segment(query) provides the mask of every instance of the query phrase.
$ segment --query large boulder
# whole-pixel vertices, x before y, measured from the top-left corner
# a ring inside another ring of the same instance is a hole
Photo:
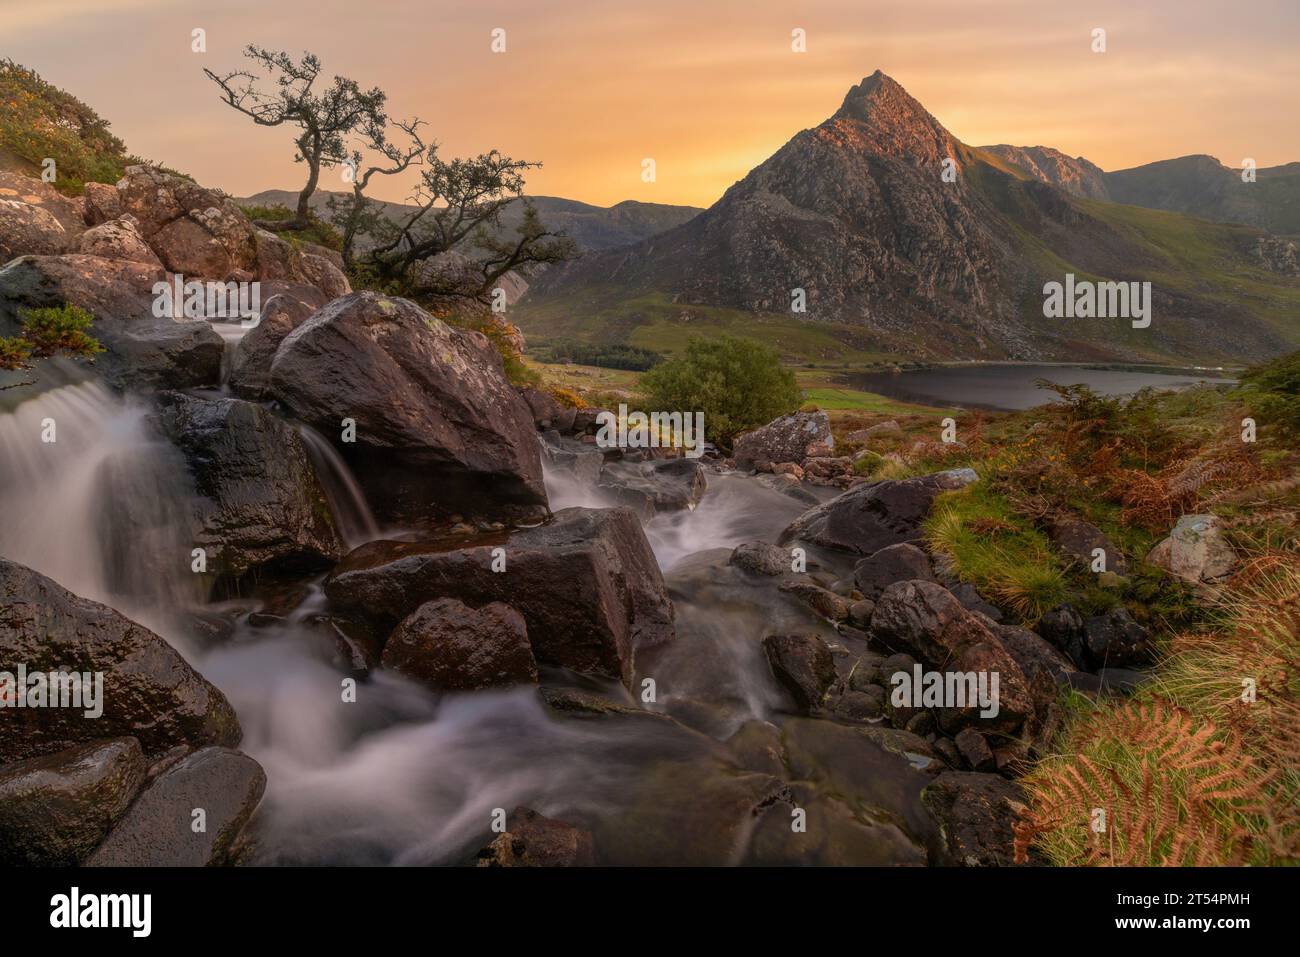
[[[892,650],[911,654],[935,671],[983,674],[991,691],[993,674],[998,678],[997,715],[981,716],[979,704],[967,700],[963,706],[948,700],[937,710],[941,727],[952,732],[970,724],[992,731],[1013,730],[1035,711],[1028,680],[1014,658],[979,615],[964,608],[950,592],[935,582],[905,581],[890,585],[879,597],[871,619],[871,637]]]
[[[778,576],[790,573],[793,569],[793,560],[789,549],[785,549],[763,542],[752,542],[739,545],[733,550],[728,559],[728,564],[735,566],[752,575],[771,576]]]
[[[740,435],[733,444],[733,456],[738,468],[753,468],[764,464],[787,463],[801,464],[812,454],[833,449],[834,441],[826,411],[790,413],[756,430]]]
[[[854,583],[865,598],[874,601],[888,586],[900,581],[917,580],[934,581],[929,558],[922,549],[907,542],[888,546],[857,562],[854,569]]]
[[[45,209],[15,200],[0,197],[0,265],[19,256],[31,254],[42,255],[61,252],[68,244],[67,234],[56,218]]]
[[[84,708],[45,707],[5,709],[0,727],[0,762],[18,760],[62,750],[90,740],[119,736],[137,737],[147,754],[159,753],[177,744],[237,744],[242,734],[235,713],[222,693],[192,669],[165,640],[102,604],[75,595],[41,574],[11,561],[0,558],[0,660],[7,668],[23,662],[29,677],[63,669],[80,674],[102,675],[102,715],[87,719]]]
[[[95,369],[114,386],[138,388],[189,388],[218,384],[224,345],[221,337],[207,321],[154,316],[152,287],[167,278],[158,265],[83,254],[21,257],[0,269],[0,337],[18,333],[24,309],[71,304],[88,311],[94,318],[90,332],[107,350],[95,359]]]
[[[100,842],[124,813],[145,779],[147,766],[138,741],[130,737],[84,743],[60,752],[0,765],[0,866],[73,866],[81,862]]]
[[[1069,517],[1058,519],[1050,524],[1050,536],[1054,544],[1064,553],[1087,568],[1091,567],[1095,559],[1094,552],[1099,549],[1104,555],[1105,565],[1103,570],[1122,575],[1128,571],[1127,559],[1100,529],[1080,519]]]
[[[535,658],[579,671],[615,677],[630,685],[635,651],[673,638],[673,609],[657,564],[639,522],[629,509],[567,509],[556,512],[550,523],[447,552],[441,546],[379,541],[359,547],[332,571],[324,590],[335,607],[365,615],[381,629],[390,629],[425,602],[448,596],[474,606],[502,600],[522,614]],[[494,548],[504,548],[505,571],[493,571]]]
[[[382,664],[437,691],[462,691],[537,682],[537,671],[524,620],[518,612],[503,603],[493,602],[475,610],[455,599],[445,598],[424,604],[399,624],[384,644]]]
[[[7,170],[0,170],[0,200],[14,201],[37,207],[53,216],[62,227],[69,243],[73,242],[85,227],[85,204],[82,198],[63,196],[52,183]]]
[[[267,776],[255,760],[239,752],[219,747],[206,747],[188,755],[162,772],[146,787],[117,826],[85,862],[89,867],[196,867],[231,863],[238,856],[240,835],[262,798]],[[203,828],[195,826],[201,816]]]
[[[325,494],[304,443],[297,430],[260,405],[236,398],[211,398],[166,391],[159,396],[159,419],[165,433],[185,454],[198,494],[196,501],[197,532],[193,542],[208,552],[208,571],[239,577],[254,569],[269,567],[302,571],[323,567],[341,558],[344,549]]]
[[[1221,521],[1212,514],[1182,515],[1168,537],[1157,544],[1146,557],[1148,562],[1164,569],[1174,576],[1193,585],[1203,585],[1220,581],[1230,575],[1237,562],[1232,546],[1225,539]]]
[[[122,204],[116,186],[94,182],[85,184],[83,197],[84,203],[84,221],[87,226],[93,227],[117,218],[122,215]]]
[[[327,300],[344,295],[352,291],[341,265],[326,255],[329,251],[317,246],[297,247],[271,232],[259,228],[254,235],[256,254],[256,277],[260,282],[282,280],[309,284],[320,290]]]
[[[797,539],[821,546],[869,556],[890,545],[919,541],[922,537],[922,525],[936,496],[943,491],[962,488],[978,479],[971,469],[956,469],[916,478],[875,482],[862,484],[805,513],[783,531],[777,543],[782,544]]]
[[[1095,668],[1120,666],[1143,663],[1149,660],[1154,649],[1147,629],[1135,620],[1125,607],[1120,606],[1111,609],[1104,614],[1088,618],[1084,621],[1085,638],[1085,654],[1089,664]]]
[[[277,294],[263,301],[257,324],[243,335],[234,349],[231,357],[227,383],[232,390],[246,398],[258,400],[265,396],[270,386],[270,368],[275,355],[284,338],[309,318],[325,301],[318,302],[288,294]]]
[[[484,335],[458,330],[432,317],[410,301],[362,291],[334,300],[289,334],[280,345],[271,367],[271,393],[300,418],[330,436],[339,436],[344,418],[355,422],[355,440],[339,446],[378,511],[394,520],[418,518],[432,511],[480,513],[507,510],[535,512],[546,503],[539,446],[529,407],[506,382],[500,357]]]
[[[693,509],[706,491],[707,485],[705,474],[698,460],[679,458],[659,461],[633,462],[616,461],[605,463],[599,478],[599,486],[619,502],[650,516],[660,512]]]
[[[116,185],[122,209],[136,218],[145,239],[169,271],[182,274],[186,279],[206,279],[225,280],[240,274],[252,275],[256,265],[257,251],[252,225],[233,201],[215,190],[207,189],[183,177],[146,166],[127,167],[123,177]]]
[[[161,268],[161,261],[144,240],[134,217],[128,214],[92,227],[83,232],[77,243],[76,252],[103,258],[144,263],[148,265]]]

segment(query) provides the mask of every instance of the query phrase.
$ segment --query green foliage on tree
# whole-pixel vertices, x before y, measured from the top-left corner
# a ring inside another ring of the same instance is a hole
[[[22,333],[18,336],[0,340],[0,369],[9,370],[24,368],[30,360],[62,355],[88,358],[104,351],[104,347],[86,331],[94,320],[90,314],[77,306],[65,304],[61,306],[32,309],[23,312]]]
[[[8,151],[32,166],[32,172],[39,174],[46,159],[54,159],[55,187],[74,196],[81,192],[86,182],[116,183],[128,165],[141,160],[128,156],[123,142],[109,131],[109,124],[85,103],[45,81],[36,73],[8,59],[0,59],[0,151]]]
[[[801,398],[793,372],[781,366],[779,356],[774,349],[752,340],[730,336],[691,339],[684,353],[649,370],[640,380],[648,410],[657,411],[704,412],[706,438],[727,449],[736,434],[765,424],[797,408]]]

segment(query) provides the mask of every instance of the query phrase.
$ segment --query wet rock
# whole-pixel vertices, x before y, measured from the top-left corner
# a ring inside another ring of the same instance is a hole
[[[262,399],[269,391],[271,365],[277,350],[285,337],[312,316],[324,302],[323,297],[318,301],[305,300],[289,294],[276,294],[263,302],[258,321],[239,341],[232,353],[228,381],[230,388],[240,396],[255,400]]]
[[[85,230],[76,244],[76,252],[109,259],[137,262],[161,268],[161,262],[142,237],[134,217],[125,215]]]
[[[1116,607],[1102,615],[1089,618],[1084,623],[1087,656],[1094,667],[1117,666],[1141,663],[1150,659],[1152,649],[1147,630],[1133,619],[1130,613],[1124,607]]]
[[[857,486],[801,516],[783,531],[777,544],[799,539],[821,546],[864,555],[871,555],[890,545],[919,541],[922,537],[922,524],[929,512],[935,496],[944,490],[961,488],[978,479],[971,469],[958,469],[911,479],[867,483]]]
[[[950,583],[944,580],[943,583],[967,610],[979,613],[998,623],[1003,622],[1004,616],[1000,610],[986,601],[973,586],[968,583],[957,581]]]
[[[993,753],[984,735],[972,728],[965,728],[954,737],[953,741],[965,764],[973,771],[982,772],[993,771],[996,765]]]
[[[854,722],[864,722],[873,721],[881,717],[884,713],[885,696],[883,688],[872,685],[865,691],[846,691],[836,700],[833,711],[838,719]]]
[[[1086,664],[1085,630],[1083,617],[1070,605],[1062,604],[1048,611],[1038,624],[1038,633],[1055,647],[1063,652],[1077,665],[1082,666]]]
[[[556,512],[550,523],[462,549],[443,551],[436,546],[389,542],[372,543],[355,550],[333,571],[325,586],[328,597],[340,609],[352,609],[390,628],[425,601],[452,596],[474,606],[504,600],[523,615],[536,659],[582,672],[617,677],[629,683],[635,651],[673,638],[673,610],[657,564],[641,526],[630,510],[569,508]],[[493,572],[492,547],[505,547],[508,572]]]
[[[808,606],[818,615],[832,622],[842,622],[847,620],[850,614],[851,602],[812,582],[796,580],[782,582],[778,590],[792,595]]]
[[[84,187],[84,221],[87,226],[92,227],[114,220],[122,215],[121,199],[115,187],[109,184],[95,183],[86,183]]]
[[[936,671],[984,675],[991,693],[993,674],[998,676],[998,714],[981,717],[979,705],[968,700],[963,707],[954,701],[939,709],[940,725],[949,733],[971,723],[996,731],[1012,730],[1034,711],[1026,677],[1013,657],[977,615],[964,609],[951,593],[935,582],[913,581],[892,584],[881,595],[872,618],[871,637],[887,646],[912,654]]]
[[[1105,559],[1105,566],[1103,570],[1122,575],[1127,572],[1128,564],[1125,557],[1100,529],[1077,518],[1065,518],[1054,521],[1050,527],[1050,538],[1062,552],[1090,569],[1094,561],[1094,550],[1102,549]]]
[[[543,448],[543,454],[548,463],[555,472],[565,474],[582,485],[595,487],[599,481],[604,464],[604,453],[598,449],[587,447],[571,440],[559,438],[557,442],[546,444]]]
[[[648,503],[650,515],[661,512],[695,508],[707,488],[705,474],[698,460],[681,458],[637,463],[615,461],[604,463],[599,482],[601,488],[619,497],[628,496]],[[628,500],[621,504],[634,504]]]
[[[423,605],[401,622],[385,643],[382,664],[437,691],[461,691],[537,682],[537,670],[523,617],[507,605],[496,601],[474,610],[456,599],[441,599]]]
[[[198,527],[194,542],[208,552],[208,570],[237,577],[260,567],[307,570],[326,566],[345,552],[324,492],[299,432],[260,405],[234,398],[203,398],[169,391],[159,395],[159,419],[166,434],[185,454],[200,500],[196,503]]]
[[[769,722],[755,719],[745,722],[726,742],[741,767],[779,777],[785,773],[784,762],[784,749],[779,728]]]
[[[95,848],[125,811],[146,778],[146,763],[138,741],[131,737],[85,743],[56,753],[0,766],[0,866],[75,866]]]
[[[922,793],[922,800],[934,815],[942,831],[945,852],[944,863],[968,866],[1008,866],[1014,863],[1014,828],[1019,817],[1027,808],[1026,796],[1020,786],[995,774],[948,771],[939,775]]]
[[[822,639],[814,635],[770,635],[763,638],[762,646],[773,674],[779,683],[790,695],[799,711],[805,714],[820,706],[825,694],[836,677],[835,667],[830,650]]]
[[[809,412],[795,412],[777,419],[765,426],[737,437],[733,447],[733,455],[738,469],[751,469],[762,463],[803,463],[817,446],[832,448],[834,443],[827,414],[823,411]]]
[[[751,574],[767,576],[776,576],[788,573],[791,569],[791,557],[789,549],[785,549],[762,542],[752,542],[736,546],[727,562]]]
[[[1039,673],[1046,673],[1054,683],[1076,669],[1071,661],[1042,637],[1027,629],[1017,626],[999,625],[990,620],[989,625],[1003,645],[1020,666],[1026,677],[1032,681]]]
[[[547,818],[526,807],[517,807],[507,820],[507,830],[478,852],[478,867],[561,867],[590,866],[595,863],[591,833],[565,823]]]
[[[153,316],[153,285],[166,279],[162,269],[143,263],[78,254],[55,256],[24,256],[0,269],[0,335],[7,336],[18,333],[23,309],[70,304],[83,308],[94,317],[90,332],[107,350],[95,359],[94,368],[113,385],[140,389],[159,388],[191,388],[218,383],[224,346],[221,337],[206,320],[178,320]]]
[[[186,279],[226,280],[238,271],[255,272],[257,253],[253,227],[233,200],[183,177],[145,166],[130,166],[116,186],[123,211],[137,217],[145,239],[169,271],[182,274]]]
[[[1182,515],[1169,536],[1157,544],[1147,556],[1148,563],[1161,567],[1179,579],[1195,585],[1217,582],[1229,576],[1235,567],[1236,557],[1231,545],[1225,540],[1220,520],[1212,514]]]
[[[760,809],[748,852],[741,864],[753,866],[873,866],[880,867],[923,866],[926,861],[925,849],[887,814],[860,811],[854,802],[802,782],[795,782],[781,799]],[[792,812],[800,812],[806,830],[797,832],[792,829]]]
[[[899,581],[916,580],[934,581],[929,559],[924,551],[914,545],[903,543],[885,547],[858,562],[854,569],[854,583],[865,598],[875,600],[889,586]]]
[[[39,207],[0,196],[0,263],[5,263],[21,255],[46,255],[61,252],[68,244],[67,234],[59,222],[51,213]]]
[[[44,576],[14,562],[0,558],[0,663],[25,663],[29,674],[60,670],[103,675],[102,716],[90,720],[84,716],[84,708],[44,707],[7,710],[0,742],[0,761],[13,761],[57,751],[91,740],[129,735],[138,739],[146,753],[153,754],[177,744],[237,744],[242,734],[235,713],[220,691],[200,676],[163,639],[106,606],[75,595]]]
[[[466,514],[507,512],[512,508],[533,514],[546,503],[539,447],[529,408],[506,382],[500,357],[484,335],[452,328],[409,301],[363,291],[335,299],[288,335],[281,343],[271,367],[271,393],[300,418],[334,438],[346,418],[356,423],[356,441],[339,444],[374,507],[386,518],[400,520],[456,510]]]
[[[869,628],[875,605],[874,601],[867,599],[862,599],[852,603],[849,610],[849,620],[858,627],[865,629]]]
[[[217,746],[197,750],[165,770],[142,792],[121,821],[85,863],[90,867],[182,867],[229,864],[242,830],[258,806],[265,789],[266,775],[255,760],[239,752]],[[197,833],[193,826],[196,811],[202,810],[205,828]]]

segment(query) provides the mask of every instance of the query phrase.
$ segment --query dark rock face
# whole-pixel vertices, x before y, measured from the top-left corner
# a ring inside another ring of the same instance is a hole
[[[239,399],[207,399],[171,392],[159,395],[160,421],[166,434],[185,453],[199,496],[195,544],[208,550],[209,570],[238,577],[253,569],[270,566],[305,569],[321,567],[341,557],[344,550],[325,496],[299,433],[262,406]]]
[[[932,573],[929,558],[922,549],[910,544],[904,543],[886,547],[859,561],[854,567],[854,583],[865,598],[874,601],[888,586],[900,581],[916,580],[933,581],[934,577]]]
[[[649,516],[661,512],[694,508],[708,487],[704,471],[697,460],[680,458],[662,461],[605,463],[600,474],[599,485],[619,501]]]
[[[548,393],[532,388],[517,389],[520,395],[528,405],[533,417],[535,426],[540,429],[549,429],[554,427],[564,411],[564,406],[556,399]]]
[[[1048,611],[1040,621],[1037,627],[1040,635],[1055,647],[1063,652],[1078,666],[1086,665],[1085,633],[1083,617],[1071,606],[1064,603]]]
[[[762,640],[763,649],[776,679],[790,694],[800,712],[806,714],[820,705],[836,675],[832,654],[822,639],[814,635],[769,635]]]
[[[138,742],[133,737],[91,742],[56,753],[0,766],[0,866],[75,866],[95,848],[124,813],[145,779],[147,766]]]
[[[264,397],[269,390],[271,365],[277,350],[285,337],[309,318],[326,301],[320,296],[319,301],[305,300],[289,294],[277,294],[264,301],[257,325],[247,332],[235,347],[231,360],[228,384],[233,391],[246,398],[258,400]]]
[[[922,799],[935,817],[942,831],[947,863],[968,866],[1008,866],[1014,864],[1014,829],[1019,816],[1027,807],[1026,797],[1020,786],[995,774],[948,771],[939,775],[922,793]]]
[[[965,728],[954,737],[954,743],[960,755],[970,769],[979,772],[987,772],[995,770],[996,765],[993,753],[984,735],[973,728]]]
[[[834,447],[828,416],[823,410],[809,413],[795,412],[777,419],[767,425],[738,437],[734,442],[733,455],[738,468],[753,468],[761,464],[793,463],[800,464],[814,451],[827,451]]]
[[[271,366],[271,393],[301,419],[331,437],[339,436],[343,420],[355,420],[356,440],[339,446],[373,503],[386,518],[419,517],[431,510],[475,512],[488,504],[533,508],[546,505],[540,452],[530,411],[506,381],[499,356],[484,335],[451,328],[406,300],[356,292],[332,301],[283,339]]]
[[[802,515],[783,531],[778,544],[800,539],[821,546],[870,556],[889,545],[919,541],[922,536],[921,526],[937,494],[944,490],[960,488],[976,480],[975,473],[967,468],[910,479],[862,484]]]
[[[1102,615],[1087,619],[1084,624],[1086,649],[1091,662],[1095,667],[1128,665],[1141,663],[1149,660],[1152,649],[1147,630],[1133,619],[1130,613],[1122,607],[1117,607]]]
[[[1113,544],[1106,535],[1094,526],[1081,520],[1071,518],[1057,521],[1050,528],[1051,539],[1065,554],[1089,568],[1094,560],[1093,550],[1102,549],[1105,559],[1104,570],[1123,575],[1128,571],[1127,559]]]
[[[1041,673],[1045,673],[1056,683],[1075,670],[1073,663],[1046,640],[1030,630],[1020,627],[991,623],[991,628],[997,635],[1003,645],[1020,666],[1026,677],[1032,681]]]
[[[105,346],[106,352],[95,359],[95,367],[113,386],[139,388],[191,388],[218,383],[224,346],[220,335],[205,321],[154,317],[152,285],[165,280],[164,270],[150,264],[79,254],[56,256],[23,256],[0,269],[0,336],[18,333],[22,309],[67,303],[81,307],[95,317],[89,332]]]
[[[221,692],[195,672],[163,639],[102,604],[76,596],[49,579],[15,562],[0,560],[0,662],[25,662],[29,673],[60,670],[103,674],[102,717],[86,719],[83,709],[50,707],[6,710],[5,733],[0,736],[0,761],[13,761],[61,750],[90,740],[118,736],[137,737],[146,753],[155,754],[177,744],[237,744],[242,734],[235,713]]]
[[[454,599],[447,598],[424,604],[399,624],[385,643],[382,659],[383,664],[435,690],[458,691],[536,682],[537,670],[524,619],[507,605],[495,601],[475,610]]]
[[[352,552],[332,573],[326,584],[326,594],[337,607],[363,614],[381,627],[391,628],[425,602],[451,596],[473,606],[503,600],[522,614],[536,659],[587,673],[612,676],[629,683],[635,650],[673,638],[673,612],[660,571],[639,522],[630,510],[569,508],[556,513],[548,524],[453,551],[439,551],[437,546],[386,542],[371,543]],[[506,571],[493,572],[493,547],[505,548]]]
[[[939,710],[939,721],[944,730],[955,731],[968,724],[992,731],[1013,730],[1035,711],[1028,681],[1014,658],[975,613],[965,610],[951,593],[936,583],[909,580],[889,586],[880,596],[872,617],[871,636],[890,648],[916,655],[919,660],[936,671],[984,674],[998,676],[998,714],[982,717],[979,706],[968,701],[963,708],[951,703]]]
[[[751,574],[767,576],[777,576],[791,572],[791,556],[789,550],[761,542],[752,542],[735,547],[727,562]]]
[[[792,595],[811,608],[815,613],[832,622],[842,622],[848,620],[853,603],[829,590],[809,581],[792,580],[782,582],[779,586],[779,590]]]
[[[266,785],[266,775],[256,761],[237,751],[209,746],[186,756],[156,777],[85,864],[91,867],[166,867],[219,865],[231,862],[240,835],[260,801]],[[195,831],[195,810],[203,810],[204,830]]]
[[[507,831],[478,853],[478,867],[563,867],[590,866],[595,864],[592,837],[590,833],[562,822],[547,818],[528,808],[518,806],[507,820]]]

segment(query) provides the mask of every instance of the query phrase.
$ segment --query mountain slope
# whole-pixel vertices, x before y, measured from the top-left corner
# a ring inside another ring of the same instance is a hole
[[[982,152],[994,155],[1009,165],[1036,179],[1059,187],[1075,196],[1103,200],[1110,199],[1104,170],[1082,157],[1070,157],[1058,150],[1044,146],[1022,147],[1003,145],[979,147]]]
[[[681,224],[702,211],[695,207],[625,201],[610,207],[601,207],[557,197],[531,196],[529,200],[536,206],[548,228],[564,229],[583,249],[596,250],[631,244]],[[298,193],[285,190],[267,190],[236,201],[242,205],[283,205],[294,208]],[[509,235],[522,219],[522,204],[515,202],[508,205],[502,213],[502,232]],[[313,210],[323,217],[328,213],[326,205],[330,196],[343,197],[348,194],[317,190],[310,203]],[[375,200],[390,216],[397,217],[415,210],[412,206]]]
[[[850,90],[838,112],[814,129],[802,131],[734,186],[711,208],[683,225],[630,247],[597,253],[541,276],[512,316],[535,339],[580,332],[593,338],[655,346],[635,334],[646,318],[642,307],[620,310],[620,304],[670,303],[695,330],[706,331],[712,310],[734,310],[837,330],[855,329],[854,349],[926,357],[1121,359],[1242,359],[1279,353],[1299,337],[1300,280],[1269,271],[1255,249],[1262,235],[1246,227],[1215,227],[1149,210],[1116,218],[1117,205],[1080,200],[1017,169],[1007,159],[963,145],[893,80],[878,71]],[[1122,319],[1063,320],[1043,318],[1043,285],[1068,273],[1091,280],[1153,280],[1155,319],[1141,331]],[[807,313],[791,313],[794,289],[806,290]],[[574,317],[594,310],[610,324],[599,329]],[[960,174],[947,183],[942,172],[951,158]]]

